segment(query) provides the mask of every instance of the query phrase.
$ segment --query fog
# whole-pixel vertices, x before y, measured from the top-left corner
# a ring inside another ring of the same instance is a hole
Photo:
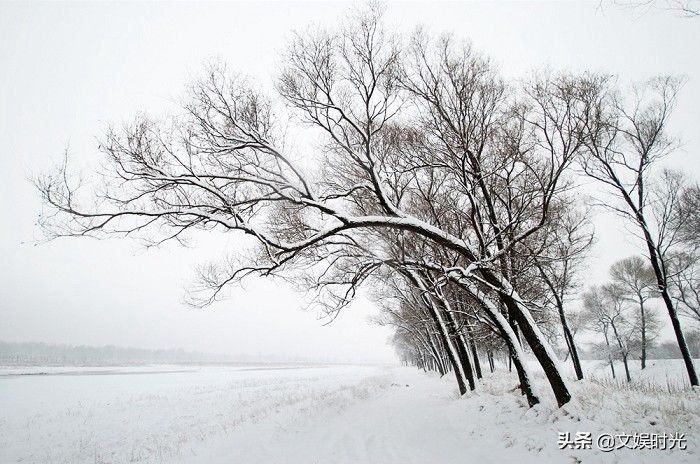
[[[314,311],[302,310],[303,297],[281,281],[249,280],[243,288],[232,289],[229,298],[201,311],[189,308],[182,301],[184,289],[193,276],[196,265],[232,249],[239,236],[197,235],[188,249],[172,244],[149,250],[132,240],[64,239],[45,243],[35,225],[42,206],[28,178],[51,167],[67,148],[78,166],[93,166],[97,156],[97,138],[112,123],[118,125],[142,111],[158,116],[175,107],[187,82],[212,58],[225,60],[230,68],[255,77],[270,88],[280,53],[291,31],[313,22],[331,24],[348,9],[348,3],[236,3],[70,4],[0,3],[0,255],[0,340],[168,348],[253,356],[283,355],[337,361],[394,361],[394,354],[387,342],[390,332],[367,321],[376,310],[368,299],[361,298],[329,324]],[[434,32],[449,31],[472,41],[475,47],[493,58],[507,77],[524,76],[536,69],[593,70],[619,75],[621,81],[642,80],[657,74],[681,74],[687,77],[670,128],[685,141],[681,151],[667,162],[692,174],[697,179],[700,174],[700,62],[696,53],[700,38],[698,22],[676,17],[672,12],[632,10],[594,3],[455,3],[436,8],[427,3],[389,3],[386,19],[405,32],[422,23]],[[609,264],[640,249],[634,238],[615,217],[601,213],[596,218],[598,242],[588,263],[591,283],[605,279]]]

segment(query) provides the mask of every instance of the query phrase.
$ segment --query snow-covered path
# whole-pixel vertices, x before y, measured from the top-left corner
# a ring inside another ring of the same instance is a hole
[[[263,424],[228,439],[197,448],[183,462],[202,464],[239,462],[292,463],[403,463],[574,463],[578,462],[645,463],[664,463],[697,462],[698,424],[700,420],[697,398],[689,404],[682,398],[679,405],[660,394],[612,393],[601,399],[599,387],[587,385],[578,387],[581,400],[561,409],[546,403],[530,410],[522,397],[511,392],[514,380],[512,375],[505,373],[492,375],[482,386],[482,391],[467,398],[458,398],[450,378],[439,379],[412,369],[392,369],[390,373],[391,383],[375,392],[375,396],[351,403],[342,410],[324,410],[310,417],[301,417],[294,421]],[[623,449],[605,452],[598,449],[560,450],[556,442],[560,432],[590,431],[594,437],[601,433],[668,432],[684,431],[688,439],[688,449],[684,451],[636,450]]]
[[[467,436],[453,433],[462,418],[462,414],[449,415],[450,405],[455,403],[456,397],[447,384],[437,379],[422,375],[413,369],[392,369],[391,374],[392,381],[374,396],[353,403],[342,410],[324,411],[317,415],[301,418],[289,424],[273,423],[256,427],[233,439],[201,447],[196,456],[190,456],[184,461],[195,463],[231,463],[234,456],[236,462],[292,463],[413,463],[503,462],[502,456],[495,456],[487,449],[482,449],[477,457],[473,454],[479,447],[472,444]]]
[[[458,398],[451,379],[424,374],[414,369],[390,369],[391,383],[375,391],[374,396],[350,403],[341,410],[327,410],[289,422],[281,421],[262,424],[229,438],[197,447],[182,462],[201,464],[208,463],[257,462],[281,464],[304,463],[390,464],[491,463],[668,463],[697,462],[698,426],[700,422],[698,401],[683,405],[667,404],[652,396],[633,408],[611,395],[609,409],[603,401],[596,405],[600,391],[595,387],[579,388],[583,403],[575,402],[561,410],[548,403],[531,409],[521,396],[512,392],[515,378],[507,373],[490,375],[482,390],[470,397]],[[601,433],[683,431],[689,439],[686,451],[636,450],[623,449],[605,452],[595,448],[579,450],[560,450],[557,443],[559,431],[565,432],[590,431],[594,437]],[[640,402],[639,395],[630,394],[629,401]],[[583,407],[591,411],[580,411]]]

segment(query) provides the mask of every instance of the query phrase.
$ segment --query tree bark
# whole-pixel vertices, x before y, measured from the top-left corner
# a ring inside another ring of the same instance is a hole
[[[440,352],[436,346],[433,338],[429,330],[425,329],[426,337],[432,354],[438,370],[440,374],[440,377],[444,376],[447,372],[447,370],[443,362]]]
[[[495,308],[490,308],[487,302],[479,300],[486,312],[498,329],[509,351],[509,357],[517,372],[520,383],[521,392],[526,396],[528,403],[531,407],[540,402],[539,398],[534,392],[528,369],[524,364],[522,348],[515,334],[512,330],[510,325],[502,314]]]
[[[616,375],[614,367],[614,362],[612,357],[610,353],[610,345],[608,336],[606,331],[604,334],[605,339],[607,347],[608,347],[608,360],[611,368],[612,374],[613,379],[616,379]]]
[[[454,371],[460,395],[464,395],[467,391],[464,375],[456,355],[454,346],[451,341],[449,334],[445,329],[444,323],[437,311],[432,305],[428,304],[430,313],[433,318],[436,328],[445,347],[445,351]]]
[[[476,388],[473,369],[467,345],[464,338],[458,329],[454,318],[450,310],[448,302],[444,300],[445,299],[441,297],[439,298],[441,309],[436,308],[437,312],[442,309],[445,317],[447,329],[456,348],[458,357],[463,371],[469,386],[472,391]]]
[[[553,391],[559,407],[565,404],[572,398],[563,376],[560,371],[557,365],[555,356],[549,345],[542,335],[531,316],[526,308],[521,308],[521,304],[513,297],[505,293],[500,293],[501,299],[506,306],[513,315],[523,336],[541,365]]]
[[[638,294],[640,305],[641,331],[641,353],[640,357],[641,365],[641,369],[645,369],[646,365],[646,351],[647,347],[646,328],[646,317],[645,312],[643,295]]]
[[[611,322],[611,326],[619,347],[623,362],[625,370],[627,382],[631,382],[631,378],[628,365],[628,354],[627,347],[623,343],[614,323],[615,322]]]
[[[476,387],[474,373],[468,348],[464,339],[460,334],[454,332],[454,343],[457,349],[457,353],[468,383],[470,390],[474,391]]]
[[[476,375],[478,379],[482,379],[482,372],[477,348],[473,340],[470,336],[469,340],[469,344],[471,348],[472,354],[472,358],[474,361],[474,365],[476,373]]]

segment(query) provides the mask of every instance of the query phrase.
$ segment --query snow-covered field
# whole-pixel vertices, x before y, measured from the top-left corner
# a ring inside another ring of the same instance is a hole
[[[16,375],[26,371],[0,368],[0,463],[331,463],[527,463],[620,462],[624,463],[697,462],[700,424],[700,393],[684,389],[680,361],[653,361],[635,387],[617,386],[605,379],[606,372],[599,362],[588,362],[586,368],[601,380],[574,383],[575,400],[559,410],[550,401],[529,410],[523,398],[514,391],[518,380],[504,369],[488,375],[477,392],[459,399],[450,376],[442,378],[410,368],[366,366],[233,367],[169,366],[114,368],[30,369],[31,375]],[[591,432],[594,438],[601,434],[685,433],[687,450],[617,450],[603,453],[594,443],[591,449],[558,449],[559,432]]]

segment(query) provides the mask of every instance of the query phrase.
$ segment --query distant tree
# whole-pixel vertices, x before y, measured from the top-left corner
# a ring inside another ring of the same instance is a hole
[[[584,295],[583,299],[584,307],[592,328],[603,336],[605,341],[604,350],[612,371],[615,378],[614,359],[620,359],[623,364],[627,381],[631,381],[629,362],[630,356],[641,349],[641,319],[640,315],[629,302],[625,289],[618,285],[610,283],[605,285],[591,287]],[[647,313],[647,329],[650,335],[656,336],[659,329],[658,319],[651,313]]]
[[[603,336],[604,340],[604,345],[597,345],[595,351],[602,353],[607,360],[611,369],[612,377],[615,378],[616,374],[614,364],[614,349],[611,343],[611,332],[610,322],[613,312],[604,297],[604,292],[602,286],[593,286],[583,293],[582,298],[585,319],[589,328]]]
[[[629,358],[631,354],[636,347],[637,335],[639,332],[639,319],[626,310],[626,300],[624,292],[619,286],[612,284],[608,284],[603,286],[602,290],[608,310],[605,315],[608,319],[609,325],[617,345],[615,352],[622,360],[625,371],[627,381],[630,382],[631,378],[629,367]]]
[[[700,187],[697,183],[688,185],[685,182],[681,191],[676,206],[677,213],[676,217],[680,238],[685,244],[691,247],[700,247]]]
[[[652,269],[644,259],[638,256],[634,256],[620,260],[613,264],[610,270],[612,282],[620,291],[622,297],[637,304],[639,308],[640,332],[640,360],[642,369],[646,368],[647,351],[649,340],[649,331],[647,327],[647,316],[648,308],[644,307],[647,301],[657,296],[656,287],[656,280]]]
[[[681,252],[673,255],[671,261],[671,293],[679,309],[679,313],[695,322],[700,322],[700,258],[697,252]]]
[[[688,334],[689,345],[692,355],[697,358],[700,357],[700,329],[696,328],[690,330]]]
[[[682,175],[676,173],[671,179],[670,186],[666,191],[664,206],[662,210],[669,210],[669,228],[675,232],[679,246],[670,253],[670,267],[671,293],[678,306],[679,312],[695,322],[700,322],[700,186],[688,183]]]

